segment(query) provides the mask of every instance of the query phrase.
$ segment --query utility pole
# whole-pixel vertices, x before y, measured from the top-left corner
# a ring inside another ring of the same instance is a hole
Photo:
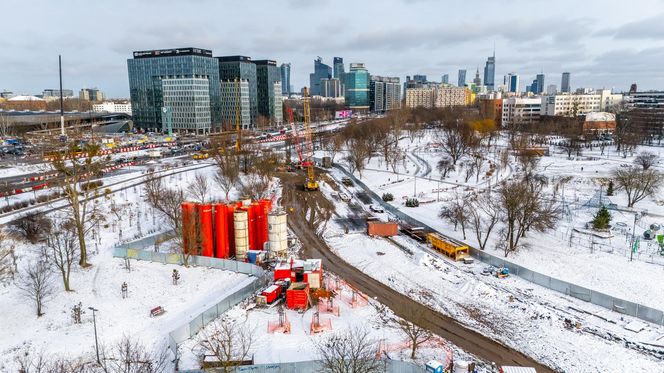
[[[99,311],[93,307],[89,307],[87,308],[93,312],[93,323],[94,327],[95,343],[96,353],[97,363],[100,364],[99,350],[98,345],[98,341],[96,323],[96,311]]]
[[[62,77],[61,60],[61,55],[59,55],[59,72],[60,102],[60,116],[61,132],[61,136],[64,136],[65,134],[64,114],[63,99]]]

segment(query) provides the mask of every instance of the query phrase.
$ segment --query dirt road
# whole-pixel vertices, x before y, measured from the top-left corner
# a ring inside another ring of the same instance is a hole
[[[303,243],[303,249],[305,257],[322,258],[324,268],[335,273],[370,297],[374,298],[391,309],[396,315],[419,325],[450,341],[462,349],[483,359],[501,365],[515,365],[535,367],[538,373],[553,373],[554,371],[523,354],[465,327],[454,320],[419,303],[374,279],[349,264],[332,252],[324,240],[318,236],[314,228],[324,223],[320,217],[329,218],[332,212],[324,210],[333,208],[320,192],[304,192],[302,188],[303,177],[290,174],[280,175],[283,185],[283,199],[282,204],[289,212],[288,224]],[[411,320],[412,311],[424,309],[425,319]],[[311,210],[317,211],[314,215]]]

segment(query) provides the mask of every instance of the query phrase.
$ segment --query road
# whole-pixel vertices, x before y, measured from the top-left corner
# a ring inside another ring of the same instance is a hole
[[[527,356],[462,325],[453,319],[419,303],[374,279],[360,270],[350,265],[334,253],[323,239],[317,234],[315,227],[320,226],[321,221],[312,220],[311,215],[324,216],[329,215],[329,210],[327,213],[319,211],[315,214],[311,214],[311,209],[329,208],[330,204],[320,192],[304,192],[302,187],[303,177],[290,174],[282,174],[283,196],[282,204],[289,212],[288,224],[303,243],[303,254],[307,257],[323,259],[323,267],[338,275],[362,292],[387,306],[398,316],[429,330],[446,339],[465,351],[487,361],[503,365],[532,366],[540,373],[554,373],[552,369],[539,363]],[[426,318],[414,320],[410,318],[415,310],[423,310]]]

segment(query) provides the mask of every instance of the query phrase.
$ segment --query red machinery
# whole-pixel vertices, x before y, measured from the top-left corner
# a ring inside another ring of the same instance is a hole
[[[214,204],[214,216],[215,238],[215,257],[220,258],[227,259],[229,256],[228,227],[228,207],[223,204]]]
[[[269,304],[274,302],[280,296],[282,291],[282,287],[278,285],[274,284],[263,290],[261,294],[266,297],[266,302]]]
[[[214,257],[214,247],[213,228],[212,205],[208,204],[196,204],[196,209],[200,222],[199,238],[201,247],[200,248],[200,255],[210,257]]]
[[[310,289],[308,283],[292,283],[286,293],[286,304],[289,309],[299,309],[306,310],[309,305],[309,293]]]

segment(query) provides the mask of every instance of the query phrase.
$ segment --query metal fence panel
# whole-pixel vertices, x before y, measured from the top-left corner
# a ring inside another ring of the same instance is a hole
[[[591,293],[589,289],[577,285],[571,284],[568,283],[569,291],[569,295],[587,302],[590,302],[591,298]]]
[[[217,306],[215,305],[205,311],[202,315],[202,321],[203,325],[206,325],[211,322],[219,316],[218,312],[217,311]]]
[[[203,324],[203,320],[202,315],[203,314],[199,315],[188,323],[189,325],[189,337],[193,337],[204,325]]]
[[[531,271],[533,275],[532,282],[539,285],[550,289],[551,287],[551,277],[546,275],[544,275],[534,271]]]
[[[591,291],[591,303],[601,306],[608,309],[612,310],[614,305],[614,298],[603,293],[594,291]]]
[[[637,317],[644,320],[647,320],[655,324],[664,325],[664,312],[645,306],[638,306],[637,313]]]

